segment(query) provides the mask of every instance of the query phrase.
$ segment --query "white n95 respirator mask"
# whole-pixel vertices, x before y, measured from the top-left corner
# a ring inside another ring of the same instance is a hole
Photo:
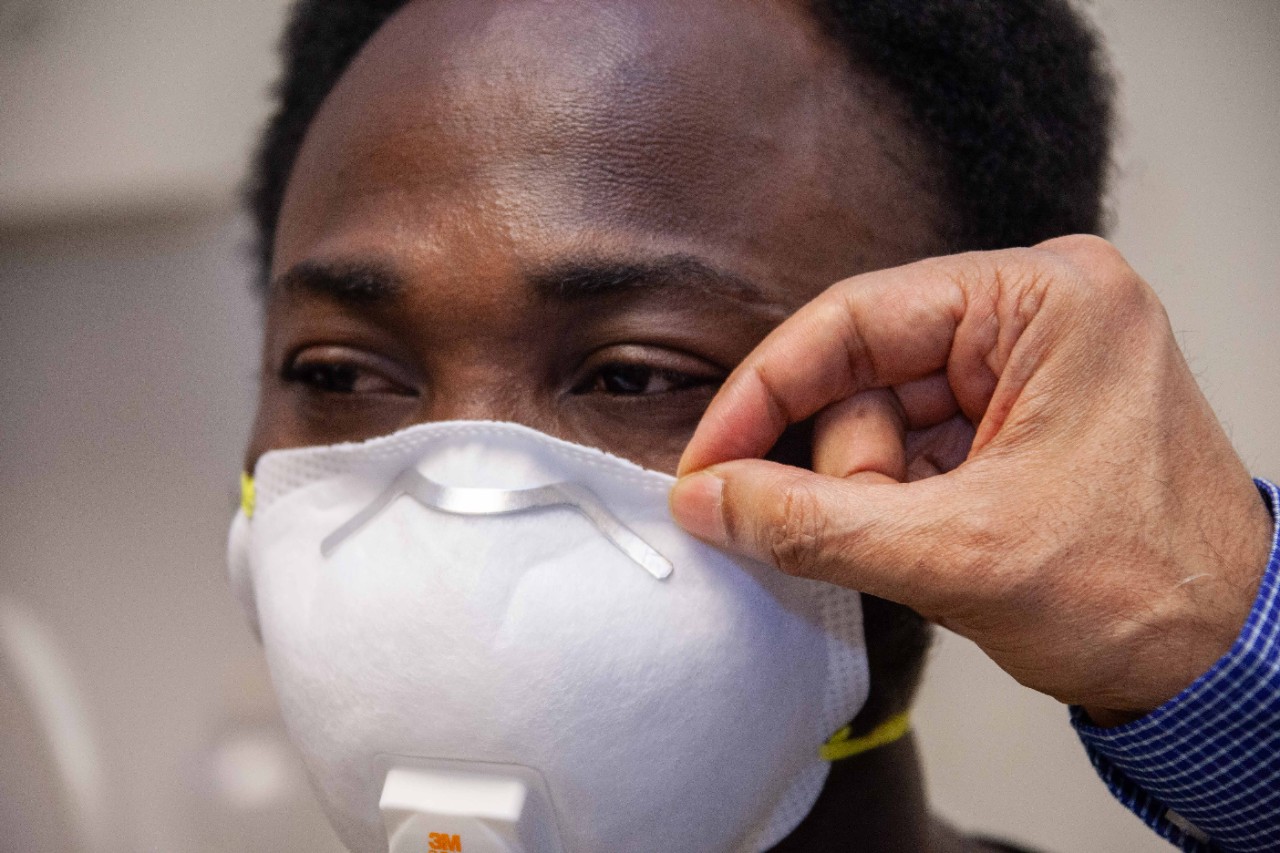
[[[819,751],[830,734],[856,715],[869,688],[858,594],[730,557],[680,531],[668,513],[670,476],[509,423],[449,422],[423,425],[365,443],[269,452],[261,458],[229,541],[231,581],[261,637],[284,717],[332,822],[345,843],[356,853],[455,851],[470,853],[757,853],[778,843],[809,813],[829,770]]]

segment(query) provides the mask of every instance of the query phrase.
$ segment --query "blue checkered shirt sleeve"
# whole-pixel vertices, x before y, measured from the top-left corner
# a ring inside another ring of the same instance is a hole
[[[1171,701],[1137,721],[1112,728],[1094,727],[1080,708],[1071,708],[1072,721],[1095,767],[1114,795],[1162,836],[1184,851],[1280,851],[1280,524],[1253,609],[1234,645],[1211,669]],[[1256,482],[1275,519],[1280,517],[1280,489],[1267,481]]]

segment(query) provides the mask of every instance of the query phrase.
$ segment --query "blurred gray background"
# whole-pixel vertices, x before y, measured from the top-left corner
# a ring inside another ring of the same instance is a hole
[[[273,49],[286,4],[278,1],[0,0],[0,852],[326,853],[339,850],[281,733],[262,660],[223,582],[222,552],[253,402],[258,317],[250,291],[246,225],[235,196],[275,69]],[[1110,44],[1122,82],[1122,135],[1114,200],[1116,242],[1160,292],[1203,385],[1255,473],[1280,477],[1280,251],[1280,1],[1106,0],[1090,6]],[[948,635],[937,646],[917,715],[934,803],[956,823],[1055,851],[1160,851],[1169,849],[1105,794],[1055,702],[1019,688],[964,641]]]

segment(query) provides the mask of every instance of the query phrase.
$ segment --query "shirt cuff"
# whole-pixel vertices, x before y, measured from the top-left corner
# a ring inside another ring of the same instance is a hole
[[[1185,851],[1280,851],[1280,524],[1273,533],[1272,551],[1252,610],[1233,646],[1212,668],[1172,700],[1137,721],[1111,728],[1095,727],[1081,708],[1071,707],[1071,720],[1094,766],[1115,797],[1162,836]],[[1257,479],[1256,483],[1275,520],[1280,517],[1280,490],[1270,482]]]

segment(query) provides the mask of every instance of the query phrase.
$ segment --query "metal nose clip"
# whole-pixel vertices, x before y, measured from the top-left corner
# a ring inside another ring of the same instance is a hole
[[[322,541],[321,550],[323,557],[329,557],[347,540],[402,496],[410,496],[423,506],[451,514],[476,516],[508,514],[549,507],[566,507],[576,510],[594,524],[598,530],[620,550],[657,579],[664,579],[672,573],[672,564],[616,518],[590,490],[572,483],[559,483],[528,489],[467,488],[446,486],[435,483],[411,467],[400,474],[392,484],[367,507]]]

